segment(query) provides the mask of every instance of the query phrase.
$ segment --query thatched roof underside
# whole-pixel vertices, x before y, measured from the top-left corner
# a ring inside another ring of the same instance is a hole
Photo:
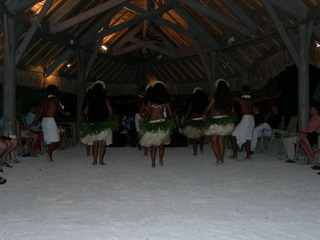
[[[310,64],[320,67],[320,48],[315,47],[315,41],[320,40],[320,0],[181,0],[42,0],[1,0],[0,6],[1,20],[0,64],[3,66],[5,46],[5,27],[8,19],[15,19],[16,45],[17,81],[18,85],[42,88],[51,83],[57,84],[64,92],[77,93],[77,80],[81,73],[88,83],[97,80],[102,80],[108,85],[108,95],[120,95],[135,94],[139,86],[155,80],[163,80],[173,94],[189,94],[193,88],[199,86],[209,91],[213,81],[219,77],[229,80],[232,89],[236,91],[242,84],[247,84],[256,89],[263,87],[268,81],[289,66],[297,63],[291,52],[299,53],[299,26],[306,25]],[[108,50],[100,50],[101,45],[107,46]],[[84,62],[81,66],[79,58]],[[22,51],[21,57],[18,51]]]

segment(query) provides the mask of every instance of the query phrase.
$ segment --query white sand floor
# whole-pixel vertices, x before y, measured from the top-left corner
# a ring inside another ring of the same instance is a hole
[[[214,239],[223,240],[227,239],[234,240],[279,240],[283,239],[312,240],[320,239],[320,176],[308,166],[284,163],[273,156],[255,153],[252,160],[232,160],[227,158],[224,166],[217,168],[210,145],[206,145],[203,155],[193,156],[191,147],[173,148],[166,148],[164,162],[165,166],[152,169],[150,165],[150,158],[143,156],[141,151],[131,147],[117,148],[108,148],[105,160],[107,166],[91,166],[91,157],[86,157],[84,144],[62,151],[56,151],[52,165],[43,158],[21,158],[22,162],[0,174],[9,181],[0,187],[0,240],[7,240],[59,240],[92,240],[96,239],[125,240]],[[239,153],[241,159],[245,153]],[[229,149],[226,155],[230,155]]]

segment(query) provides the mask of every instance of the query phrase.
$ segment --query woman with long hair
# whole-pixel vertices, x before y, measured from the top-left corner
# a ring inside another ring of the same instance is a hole
[[[217,160],[216,165],[219,166],[224,164],[224,156],[225,150],[224,141],[224,137],[230,134],[234,128],[234,124],[235,118],[233,114],[233,102],[232,98],[230,94],[229,85],[224,79],[218,79],[215,84],[216,87],[216,91],[213,98],[212,98],[203,115],[203,119],[206,119],[206,115],[210,110],[213,106],[214,113],[212,118],[207,118],[208,129],[204,131],[206,135],[211,135],[212,141],[212,148]]]
[[[174,123],[172,119],[168,119],[168,117],[172,118],[173,116],[170,105],[170,97],[167,89],[163,82],[157,81],[153,86],[150,92],[148,99],[147,107],[145,113],[142,117],[141,122],[141,128],[144,132],[144,133],[140,141],[141,146],[146,147],[151,147],[151,157],[152,163],[151,167],[156,167],[155,162],[157,149],[159,148],[159,162],[160,166],[163,166],[164,146],[171,142],[170,133],[174,126]]]
[[[187,110],[184,116],[182,123],[185,126],[184,131],[185,136],[192,140],[194,154],[192,155],[197,155],[197,149],[199,143],[200,151],[203,152],[204,139],[205,133],[204,135],[205,125],[202,116],[205,110],[209,103],[209,99],[201,88],[198,87],[193,90],[193,93],[190,98]]]
[[[112,131],[117,129],[119,125],[116,121],[111,121],[110,118],[112,116],[113,112],[111,105],[105,94],[105,86],[104,82],[100,81],[96,81],[91,87],[91,92],[86,100],[87,102],[85,106],[84,115],[88,118],[82,122],[82,136],[81,140],[84,144],[89,145],[93,145],[93,151],[92,149],[93,159],[93,165],[97,165],[98,156],[99,152],[99,165],[105,165],[104,161],[103,161],[106,149],[106,146],[112,144]]]

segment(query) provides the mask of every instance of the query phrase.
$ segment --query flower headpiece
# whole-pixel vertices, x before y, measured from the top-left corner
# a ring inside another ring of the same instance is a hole
[[[221,82],[225,82],[228,87],[229,87],[229,83],[225,80],[223,79],[219,79],[215,81],[215,88],[217,88],[218,84]]]
[[[191,94],[193,94],[197,91],[199,91],[197,90],[203,91],[203,89],[199,87],[197,87],[193,89],[193,93]]]
[[[92,88],[97,84],[101,84],[104,90],[106,88],[106,84],[102,81],[100,80],[98,80],[92,84],[90,88]]]
[[[157,84],[161,84],[166,87],[165,83],[162,81],[157,81],[153,83],[152,86],[156,85]]]
[[[244,94],[240,97],[243,98],[251,99],[250,98],[252,97],[248,94]]]

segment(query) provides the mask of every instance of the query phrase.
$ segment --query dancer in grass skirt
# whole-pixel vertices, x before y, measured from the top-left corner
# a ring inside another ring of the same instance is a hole
[[[184,135],[190,139],[193,145],[193,155],[197,155],[197,150],[199,144],[201,154],[203,152],[204,138],[205,134],[204,133],[206,126],[205,122],[202,118],[204,111],[209,103],[209,99],[201,88],[198,87],[193,90],[193,94],[191,95],[188,107],[186,112],[182,121],[182,125],[184,126]]]
[[[93,151],[92,149],[93,159],[93,165],[97,165],[98,155],[99,155],[99,165],[105,165],[104,161],[103,161],[106,150],[106,145],[110,145],[112,142],[112,132],[118,129],[119,123],[114,120],[109,120],[113,112],[111,105],[109,101],[106,97],[105,90],[105,86],[104,82],[100,81],[96,81],[91,87],[92,91],[88,99],[86,100],[87,102],[84,112],[84,115],[88,118],[82,122],[81,140],[84,144],[89,145],[93,145]]]
[[[171,117],[173,117],[170,105],[170,97],[167,89],[163,82],[157,81],[153,86],[150,95],[145,114],[142,117],[140,126],[144,133],[140,141],[141,146],[146,147],[151,147],[151,159],[152,163],[151,167],[155,167],[156,153],[159,148],[159,162],[160,166],[163,166],[163,158],[165,150],[164,145],[168,145],[171,141],[171,136],[170,138],[171,131],[174,127],[174,122]]]
[[[225,152],[224,137],[231,134],[234,127],[234,123],[236,119],[233,114],[233,103],[232,98],[230,94],[229,85],[225,80],[220,79],[215,82],[216,90],[215,95],[211,100],[208,106],[204,112],[203,119],[206,119],[207,124],[208,128],[204,131],[206,135],[211,135],[212,141],[212,148],[216,157],[216,161],[217,167],[224,163],[224,156]],[[206,115],[209,111],[213,106],[214,113],[212,118],[206,118]]]

